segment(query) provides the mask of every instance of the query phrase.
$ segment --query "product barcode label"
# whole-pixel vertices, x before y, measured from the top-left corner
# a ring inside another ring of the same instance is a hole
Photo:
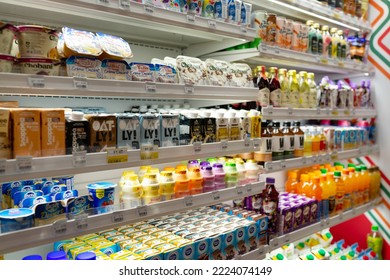
[[[273,170],[273,166],[272,162],[266,162],[266,169],[272,171]]]
[[[194,86],[192,85],[185,85],[184,90],[186,94],[194,94],[195,90]]]
[[[326,226],[329,227],[330,225],[330,220],[328,217],[325,221]]]
[[[212,20],[208,20],[208,26],[213,29],[216,29],[216,21]]]
[[[193,200],[192,196],[188,196],[184,198],[184,203],[186,207],[191,207],[193,204]]]
[[[158,146],[153,144],[142,144],[141,146],[140,155],[140,159],[143,160],[154,159],[158,159],[159,157],[159,155]]]
[[[130,8],[130,0],[120,0],[120,8],[121,8],[125,10],[129,10]]]
[[[252,185],[250,184],[246,186],[246,190],[249,195],[252,191]]]
[[[254,139],[253,140],[254,149],[256,150],[259,150],[260,148],[261,143],[261,139],[259,138],[256,138]]]
[[[7,160],[4,158],[0,158],[0,173],[4,173],[6,170],[6,166]]]
[[[224,151],[225,150],[228,148],[228,141],[226,140],[221,140],[221,147]]]
[[[107,162],[108,164],[117,163],[123,163],[128,161],[128,157],[127,148],[108,148],[107,151]]]
[[[292,115],[293,113],[293,109],[292,108],[288,108],[288,115]]]
[[[344,218],[344,215],[342,211],[340,212],[338,217],[341,222]]]
[[[118,212],[114,212],[112,215],[112,222],[114,223],[118,223],[123,221],[124,220],[123,213]]]
[[[244,146],[247,148],[251,147],[250,146],[251,141],[250,138],[245,138],[244,141]]]
[[[302,160],[302,164],[305,165],[307,164],[307,157],[303,157]]]
[[[87,89],[88,87],[88,83],[86,78],[80,77],[75,77],[73,78],[74,88],[77,89]]]
[[[282,169],[283,167],[283,169],[287,167],[286,161],[285,160],[281,160],[280,163]]]
[[[148,215],[147,206],[140,206],[138,207],[137,208],[137,212],[138,216],[142,218],[142,217],[146,217]]]
[[[75,228],[78,230],[86,230],[84,229],[88,228],[88,215],[86,214],[79,214],[75,219]]]
[[[195,15],[191,14],[188,14],[187,17],[187,22],[191,24],[195,24]]]
[[[155,83],[148,82],[145,84],[145,88],[146,92],[151,93],[155,93],[157,91],[157,87]]]
[[[257,252],[257,253],[259,256],[263,256],[265,252],[265,249],[263,245],[261,248],[260,246]]]
[[[212,193],[212,199],[215,201],[220,199],[220,192],[219,191],[215,191],[213,192]]]
[[[248,31],[246,27],[241,27],[240,30],[242,34],[247,34]]]
[[[323,228],[325,227],[325,220],[323,219],[321,219],[320,223],[320,227]]]
[[[72,153],[72,158],[73,166],[76,167],[84,166],[86,163],[86,151],[77,151]]]
[[[290,243],[290,233],[289,235],[288,233],[284,235],[283,239],[283,243],[287,244]]]
[[[58,220],[53,223],[53,229],[55,234],[62,234],[66,232],[67,230],[67,220],[65,219],[60,219],[62,220]]]
[[[45,86],[45,81],[43,77],[38,77],[34,76],[32,77],[28,77],[28,83],[30,87],[37,88],[44,88]]]
[[[272,247],[274,248],[278,248],[279,246],[279,239],[278,238],[274,238],[272,241]]]
[[[321,109],[319,108],[316,109],[316,114],[319,115],[321,114]]]
[[[194,151],[195,152],[201,152],[202,148],[202,146],[201,142],[195,142],[193,143]]]
[[[32,165],[33,157],[29,156],[17,156],[16,159],[16,165],[18,170],[21,171],[27,170],[32,168]]]

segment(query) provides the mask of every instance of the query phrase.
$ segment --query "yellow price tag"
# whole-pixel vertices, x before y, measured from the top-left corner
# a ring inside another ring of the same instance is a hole
[[[324,58],[321,58],[320,61],[320,63],[324,64],[328,64],[328,59]]]
[[[128,162],[128,157],[127,148],[110,148],[108,149],[107,150],[107,162],[108,164],[117,163],[121,163]]]
[[[348,116],[352,114],[351,113],[349,110],[345,110],[344,113],[344,115]]]
[[[141,160],[152,159],[157,159],[159,158],[158,145],[151,144],[147,143],[148,144],[142,144],[141,147],[140,156]]]
[[[333,110],[332,113],[332,115],[337,116],[339,115],[339,112],[337,110]]]
[[[345,63],[343,61],[339,61],[338,64],[340,67],[345,67]]]

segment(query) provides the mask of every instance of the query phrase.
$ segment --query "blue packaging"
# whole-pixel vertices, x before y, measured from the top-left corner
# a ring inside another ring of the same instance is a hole
[[[91,197],[87,195],[83,195],[85,196],[81,196],[73,198],[68,199],[66,203],[66,212],[68,215],[70,219],[71,217],[69,216],[73,216],[77,215],[82,214],[88,211],[88,209],[93,208],[93,201]]]
[[[203,0],[188,0],[189,5],[188,8],[188,13],[191,13],[200,16],[202,15],[202,12]]]
[[[9,209],[1,211],[0,212],[0,228],[2,233],[9,232],[17,230],[29,228],[34,226],[34,211],[30,209],[22,208],[16,208],[14,209]]]
[[[74,242],[74,239],[71,239],[67,240],[55,241],[53,246],[53,250],[56,251],[64,251],[64,245],[69,243]]]
[[[186,245],[181,248],[181,259],[188,260],[199,260],[208,259],[209,251],[209,242],[202,234],[196,233],[192,233],[192,234],[185,236],[185,238],[191,240],[193,243]]]
[[[88,184],[87,186],[89,194],[93,199],[93,207],[96,208],[98,213],[105,213],[111,211],[113,208],[114,201],[115,195],[115,188],[117,185],[112,183],[106,182],[96,182],[98,183]]]
[[[187,13],[188,11],[188,7],[187,0],[179,0],[180,11],[183,13]]]
[[[236,1],[234,0],[229,0],[228,3],[228,19],[227,17],[228,22],[235,22],[237,21],[236,12]]]
[[[76,190],[65,190],[67,191],[62,191],[55,194],[54,199],[56,201],[62,201],[68,199],[73,198],[78,196],[78,191]]]
[[[210,0],[204,0],[203,2],[202,15],[203,17],[208,18],[214,18],[214,15],[215,5],[217,2],[218,1]]]
[[[219,231],[219,230],[217,227],[216,229],[212,229],[209,233],[208,238],[207,237],[209,244],[209,259],[214,260],[223,260],[222,249],[223,239],[222,241],[223,236]]]
[[[21,203],[22,203],[22,208],[30,208],[34,206],[34,205],[41,204],[53,201],[51,196],[39,196],[35,198],[28,198],[24,199]]]
[[[22,205],[21,203],[24,199],[29,198],[35,198],[43,195],[43,192],[38,190],[33,190],[29,191],[20,191],[15,193],[13,197],[13,202],[14,206],[16,206],[21,207]]]
[[[155,69],[154,64],[132,62],[129,65],[131,69],[131,79],[132,81],[149,82],[154,82],[154,71]]]
[[[62,185],[58,184],[59,185],[46,186],[41,189],[44,195],[49,195],[54,197],[57,193],[66,191],[67,190],[67,186],[66,185]]]
[[[237,251],[235,245],[235,229],[227,229],[222,235],[222,258],[226,260],[230,260],[234,258],[237,254]]]
[[[58,201],[56,202],[50,202],[42,204],[37,204],[35,207],[35,221],[37,225],[51,224],[54,220],[58,219],[65,218],[65,208],[62,204],[62,203]]]
[[[53,177],[52,179],[53,181],[57,181],[60,183],[58,184],[62,184],[66,185],[68,190],[72,190],[74,187],[74,176],[62,176],[60,177]]]

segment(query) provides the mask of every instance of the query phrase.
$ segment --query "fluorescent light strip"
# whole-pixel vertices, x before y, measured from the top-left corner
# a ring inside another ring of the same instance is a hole
[[[330,22],[337,25],[343,26],[349,29],[357,31],[360,31],[360,29],[358,28],[344,23],[333,19],[331,18],[319,15],[306,10],[305,11],[305,7],[302,8],[293,6],[289,4],[275,0],[268,0],[268,1],[273,3],[279,5],[289,8],[289,9],[297,11],[308,15],[313,17],[318,18],[327,22]]]

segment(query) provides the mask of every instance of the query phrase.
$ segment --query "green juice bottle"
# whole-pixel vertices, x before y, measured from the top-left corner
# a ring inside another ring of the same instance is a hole
[[[299,99],[300,107],[303,108],[310,108],[310,87],[308,83],[308,75],[306,71],[300,71],[299,74],[300,79],[299,82]]]
[[[383,239],[383,238],[379,232],[378,230],[378,226],[377,225],[373,225],[371,229],[371,231],[367,236],[367,246],[373,250],[377,255],[379,260],[382,260]]]
[[[317,32],[313,25],[314,25],[314,22],[312,20],[308,20],[306,23],[306,24],[309,28],[308,37],[308,48],[307,52],[313,54],[318,54],[318,47]]]
[[[289,80],[289,91],[291,99],[290,100],[290,104],[292,108],[299,108],[299,84],[298,80],[296,76],[296,70],[290,70],[289,72],[288,70]]]
[[[308,83],[310,88],[309,99],[309,108],[317,108],[318,106],[318,93],[317,86],[315,82],[315,77],[314,73],[310,72],[309,74],[308,72]]]
[[[280,85],[281,95],[281,106],[284,107],[292,107],[291,104],[291,98],[289,88],[289,81],[287,75],[287,69],[279,69],[278,73],[278,77]]]

